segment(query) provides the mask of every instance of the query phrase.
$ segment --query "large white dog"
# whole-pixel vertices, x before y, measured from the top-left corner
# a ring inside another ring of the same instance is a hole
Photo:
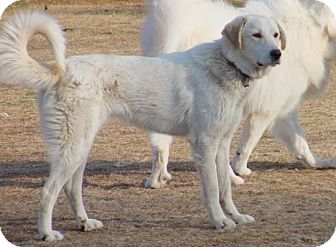
[[[336,21],[330,9],[325,5],[314,0],[249,0],[244,8],[236,8],[221,1],[199,0],[153,0],[147,2],[151,7],[142,31],[142,53],[147,56],[153,56],[163,53],[185,50],[199,43],[215,39],[219,37],[218,33],[223,25],[239,15],[248,13],[271,16],[283,23],[290,45],[288,52],[289,59],[284,60],[280,70],[274,70],[268,75],[259,81],[257,85],[249,95],[244,108],[244,117],[246,121],[242,131],[237,151],[231,162],[232,167],[236,173],[231,170],[231,178],[235,184],[240,184],[245,181],[234,173],[242,176],[249,175],[251,171],[247,167],[248,158],[264,132],[268,130],[272,135],[286,144],[290,152],[298,159],[309,166],[315,168],[321,168],[336,167],[336,159],[322,160],[312,154],[305,138],[303,130],[299,122],[298,109],[301,102],[310,96],[318,94],[326,87],[331,60],[335,60],[336,30]],[[167,135],[152,133],[150,137],[153,158],[152,173],[146,183],[146,187],[157,188],[164,186],[171,177],[167,170],[168,156],[172,137]]]
[[[239,214],[232,200],[229,172],[229,147],[232,136],[240,120],[243,106],[249,92],[253,92],[256,80],[269,72],[271,66],[279,64],[286,42],[283,30],[272,18],[250,15],[236,18],[223,29],[221,39],[194,48],[186,52],[163,55],[157,58],[102,55],[75,56],[65,59],[65,43],[61,29],[55,20],[46,14],[38,12],[19,12],[2,25],[0,32],[0,80],[7,83],[19,84],[38,89],[40,93],[39,103],[41,118],[41,129],[48,148],[50,164],[50,174],[42,192],[39,220],[39,232],[43,239],[50,241],[64,238],[60,232],[52,230],[52,211],[59,193],[63,186],[69,199],[79,227],[84,230],[91,230],[102,227],[101,221],[88,218],[83,205],[81,192],[83,172],[92,143],[98,130],[111,117],[116,117],[126,122],[147,130],[169,134],[186,136],[192,146],[194,160],[200,175],[203,195],[212,224],[216,228],[232,228],[237,224],[254,222],[252,216]],[[51,44],[56,62],[40,63],[31,58],[26,50],[27,42],[36,33],[42,33]]]

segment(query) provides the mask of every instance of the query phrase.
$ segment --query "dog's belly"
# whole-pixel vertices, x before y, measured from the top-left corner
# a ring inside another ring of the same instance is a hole
[[[174,135],[184,136],[188,134],[190,127],[190,121],[189,108],[184,105],[157,104],[154,102],[147,102],[141,101],[136,103],[132,102],[117,104],[114,109],[116,109],[112,115],[118,118],[127,123],[146,130],[151,131],[167,134]],[[173,103],[171,101],[166,103]]]
[[[144,117],[136,117],[134,123],[135,125],[143,128],[143,129],[161,133],[165,134],[182,136],[186,136],[189,132],[190,127],[189,126],[188,121],[185,116],[171,116],[168,118],[165,116],[157,114],[156,115],[150,114],[148,115],[141,115]]]

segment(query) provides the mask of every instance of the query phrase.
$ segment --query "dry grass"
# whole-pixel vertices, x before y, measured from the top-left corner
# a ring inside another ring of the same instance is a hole
[[[177,138],[172,148],[170,169],[174,178],[169,187],[159,190],[145,190],[142,186],[143,179],[150,174],[150,150],[146,137],[142,131],[114,122],[107,125],[98,136],[90,156],[84,184],[84,201],[90,216],[104,221],[105,227],[102,231],[82,233],[75,230],[75,225],[68,202],[62,192],[56,207],[54,217],[54,227],[65,232],[65,241],[49,245],[39,241],[36,230],[37,214],[40,190],[47,175],[46,153],[39,134],[38,115],[35,92],[15,87],[1,86],[0,87],[0,110],[9,113],[9,118],[0,118],[0,226],[8,239],[20,246],[225,246],[316,246],[327,240],[333,231],[336,223],[336,207],[335,170],[321,170],[317,171],[306,169],[292,158],[281,144],[267,136],[262,139],[251,158],[250,167],[255,171],[244,186],[234,188],[234,199],[239,209],[254,216],[258,222],[252,225],[240,226],[232,231],[219,232],[211,230],[205,210],[199,196],[199,188],[197,176],[190,160],[190,150],[183,138]],[[141,4],[112,4],[106,0],[102,6],[85,4],[49,5],[48,11],[58,17],[63,26],[67,27],[68,55],[90,53],[139,54],[138,37],[145,10]],[[301,109],[302,122],[306,129],[309,142],[313,151],[323,157],[332,157],[335,153],[336,145],[335,141],[336,131],[335,121],[336,85],[332,82],[323,97],[309,101]],[[50,50],[43,40],[35,38],[29,47],[33,56],[45,59],[50,58]],[[40,8],[44,6],[36,4],[34,8]]]
[[[95,1],[85,0],[43,0],[45,1],[37,0],[20,0],[20,2],[14,3],[14,6],[29,6],[33,5],[37,6],[41,6],[46,7],[44,6],[65,5],[91,5],[91,6],[95,5],[97,6],[114,4],[125,5],[143,4],[144,0],[99,0]],[[227,0],[227,2],[230,2],[237,5],[241,5],[244,4],[245,0]]]

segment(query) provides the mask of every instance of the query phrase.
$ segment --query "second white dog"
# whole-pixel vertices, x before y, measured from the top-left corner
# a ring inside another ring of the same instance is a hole
[[[279,70],[274,70],[258,82],[249,95],[244,108],[244,117],[246,121],[241,134],[240,141],[236,154],[232,160],[232,166],[235,172],[241,175],[249,175],[251,171],[247,167],[248,158],[265,130],[269,131],[272,135],[285,143],[292,154],[301,161],[311,167],[318,168],[336,167],[336,159],[329,159],[323,160],[313,155],[304,136],[304,132],[299,122],[298,108],[303,100],[322,91],[326,86],[328,79],[329,68],[335,59],[336,33],[336,21],[330,9],[325,5],[314,0],[250,0],[244,8],[236,8],[221,1],[199,0],[154,0],[146,2],[152,6],[144,24],[142,35],[142,53],[147,56],[154,56],[159,54],[188,49],[197,44],[216,39],[223,23],[227,23],[237,16],[243,14],[260,14],[270,16],[280,21],[283,25],[290,44],[287,49],[288,56]],[[146,187],[157,188],[164,186],[171,177],[167,170],[168,156],[172,137],[167,135],[151,133],[150,137],[153,158],[152,173],[146,183]],[[231,178],[235,184],[240,184],[245,181],[231,170]]]

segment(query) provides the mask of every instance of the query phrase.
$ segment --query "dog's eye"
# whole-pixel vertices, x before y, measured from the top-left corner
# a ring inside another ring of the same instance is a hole
[[[253,36],[253,37],[261,39],[259,38],[263,38],[262,37],[261,33],[256,33],[251,35]]]
[[[274,38],[277,38],[279,35],[279,33],[274,33],[273,37],[274,35]]]

